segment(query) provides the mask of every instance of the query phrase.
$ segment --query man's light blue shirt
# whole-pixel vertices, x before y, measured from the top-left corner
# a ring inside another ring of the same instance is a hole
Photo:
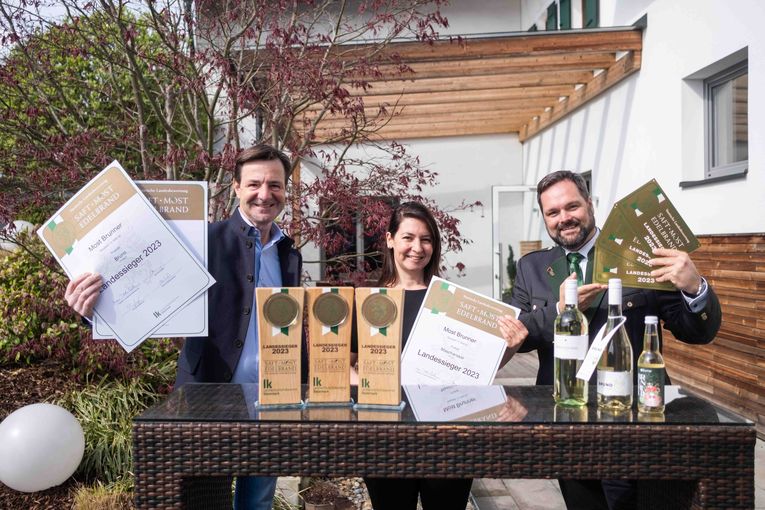
[[[249,235],[255,238],[254,274],[256,275],[256,287],[282,287],[281,268],[276,244],[284,237],[284,233],[276,224],[272,223],[269,240],[264,247],[261,242],[260,233],[242,214],[243,220],[251,226]],[[233,383],[257,383],[259,379],[259,350],[256,300],[253,295],[253,305],[247,332],[242,352],[231,381]]]

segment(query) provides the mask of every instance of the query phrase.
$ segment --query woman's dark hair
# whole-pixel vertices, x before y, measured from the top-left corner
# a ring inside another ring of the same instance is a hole
[[[387,230],[393,238],[396,234],[402,221],[408,217],[422,221],[427,227],[431,235],[433,250],[431,258],[424,270],[425,284],[429,283],[432,277],[441,275],[439,270],[441,255],[441,241],[438,226],[432,213],[423,205],[417,202],[406,202],[396,207],[391,214]],[[383,287],[395,285],[398,279],[392,248],[384,248],[383,253],[383,263],[381,275],[377,285]]]

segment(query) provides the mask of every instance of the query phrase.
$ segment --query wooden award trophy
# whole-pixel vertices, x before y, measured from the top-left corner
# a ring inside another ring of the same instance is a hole
[[[308,299],[309,329],[309,386],[308,405],[317,404],[349,405],[352,403],[350,395],[350,357],[351,315],[354,289],[350,287],[315,287],[306,289]]]
[[[401,407],[400,365],[401,355],[401,336],[403,309],[403,290],[386,288],[356,288],[358,348],[358,366],[359,380],[357,401],[359,406],[380,406]]]
[[[304,288],[257,288],[256,293],[259,347],[259,373],[258,406],[301,406],[301,372],[302,322],[304,295]]]

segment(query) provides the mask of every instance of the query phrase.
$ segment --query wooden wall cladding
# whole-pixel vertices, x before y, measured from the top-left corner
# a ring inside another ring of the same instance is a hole
[[[702,346],[685,344],[674,339],[668,330],[664,330],[664,354],[668,372],[673,384],[679,384],[700,395],[755,422],[759,437],[765,437],[765,233],[754,234],[698,236],[702,246],[691,256],[699,271],[714,288],[721,302],[723,316],[721,328],[713,344]]]

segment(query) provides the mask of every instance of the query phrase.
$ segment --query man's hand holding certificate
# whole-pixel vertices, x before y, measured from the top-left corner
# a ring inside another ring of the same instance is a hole
[[[690,253],[699,247],[699,242],[668,198],[656,180],[653,179],[614,204],[596,242],[595,260],[593,274],[593,283],[607,283],[609,278],[620,278],[627,287],[672,291],[677,287],[669,281],[658,281],[652,273],[655,268],[648,261],[654,258],[653,249],[666,248]]]
[[[429,285],[426,296],[406,344],[402,359],[402,384],[441,385],[488,385],[493,381],[507,346],[500,329],[498,318],[505,315],[517,317],[519,309],[481,295],[435,276]]]
[[[94,311],[95,316],[113,331],[120,344],[129,352],[153,333],[175,313],[192,301],[212,285],[215,281],[193,254],[166,223],[117,162],[115,161],[88,183],[45,223],[37,232],[70,278],[87,272],[100,274],[102,278],[101,292]]]

